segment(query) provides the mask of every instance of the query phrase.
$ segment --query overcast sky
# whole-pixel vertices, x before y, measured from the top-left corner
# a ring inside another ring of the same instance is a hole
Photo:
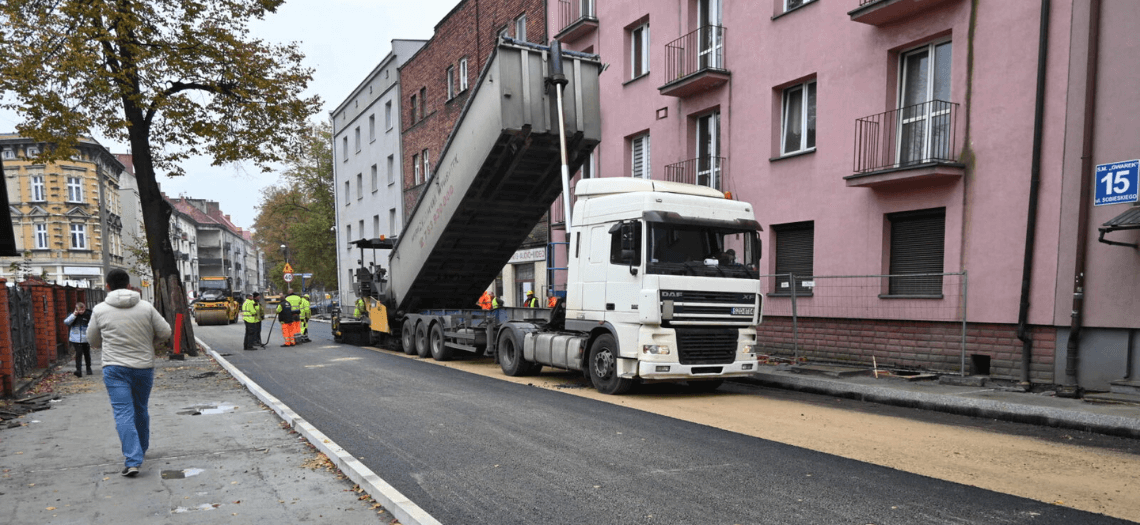
[[[460,0],[287,0],[278,12],[251,26],[253,36],[277,43],[297,41],[306,57],[304,64],[315,71],[307,93],[321,96],[324,108],[312,119],[327,120],[329,114],[390,51],[392,39],[431,39],[435,24],[457,4]],[[262,188],[276,183],[279,177],[273,173],[262,173],[253,166],[246,167],[238,165],[212,167],[207,157],[185,162],[187,176],[176,178],[158,177],[163,190],[169,196],[181,195],[218,201],[237,226],[250,228],[256,215]],[[15,113],[0,111],[0,133],[14,131],[17,117]],[[128,151],[128,146],[97,137],[107,148],[116,153]]]

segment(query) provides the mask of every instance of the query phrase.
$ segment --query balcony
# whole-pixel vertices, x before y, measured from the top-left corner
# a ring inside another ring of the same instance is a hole
[[[954,0],[860,0],[860,7],[848,12],[851,20],[875,26],[883,26],[918,14]]]
[[[726,67],[724,57],[724,48],[725,28],[721,26],[704,26],[666,45],[665,52],[665,77],[669,82],[657,89],[664,96],[687,97],[721,86],[729,81],[730,74]]]
[[[858,119],[856,125],[854,152],[854,174],[844,178],[848,187],[872,187],[946,179],[961,179],[966,166],[958,160],[959,147],[956,138],[958,104],[939,100],[935,100]]]
[[[222,258],[209,258],[199,257],[199,267],[207,267],[222,266]]]
[[[558,13],[558,24],[560,28],[555,36],[559,40],[565,42],[573,41],[596,31],[599,25],[594,6],[594,0],[559,0],[557,5]]]
[[[724,172],[725,162],[725,157],[702,157],[687,160],[665,166],[664,173],[664,181],[677,182],[704,186],[721,191],[721,183]]]

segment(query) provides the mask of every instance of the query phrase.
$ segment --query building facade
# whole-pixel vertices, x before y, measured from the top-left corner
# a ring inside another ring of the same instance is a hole
[[[543,43],[547,41],[547,6],[543,0],[463,0],[436,25],[433,37],[400,68],[402,123],[402,154],[405,216],[411,213],[431,176],[444,147],[461,114],[473,88],[501,35],[527,42]],[[534,249],[545,250],[548,238],[548,221],[544,220],[534,230],[520,250],[494,283],[487,283],[511,306],[520,305],[528,289],[541,296],[545,287],[546,263],[544,255],[539,261],[529,256]]]
[[[351,246],[348,242],[365,238],[396,237],[402,231],[404,215],[401,152],[400,66],[423,46],[424,40],[392,40],[392,50],[330,115],[333,128],[335,199],[336,218],[335,223],[338,292],[342,303],[350,304],[356,299],[353,291],[354,271],[363,264],[387,262],[388,250],[364,253],[367,260],[362,261],[360,251]]]
[[[1135,121],[1111,116],[1136,114],[1136,99],[1125,92],[1139,74],[1127,65],[1138,44],[1121,27],[1140,21],[1140,11],[1128,0],[1079,1],[1021,2],[862,0],[595,2],[591,0],[548,0],[550,32],[572,50],[597,53],[608,66],[602,77],[603,140],[591,165],[594,176],[643,177],[708,185],[754,204],[765,242],[761,269],[767,302],[760,337],[771,352],[792,352],[814,359],[971,373],[1041,384],[1075,384],[1099,391],[1138,372],[1132,333],[1139,326],[1129,307],[1137,297],[1136,260],[1132,251],[1096,242],[1098,227],[1122,214],[1130,205],[1095,206],[1080,190],[1095,178],[1081,163],[1085,115],[1093,120],[1092,166],[1138,158]],[[1076,341],[1069,341],[1075,275],[1084,275],[1082,324]],[[798,349],[790,339],[792,292],[798,305]],[[1089,84],[1090,49],[1098,42],[1100,69]],[[1076,368],[1067,359],[1074,344],[1080,353]],[[1115,234],[1135,244],[1134,231]],[[865,276],[843,282],[837,276]]]
[[[106,272],[112,268],[126,268],[123,233],[124,229],[120,180],[125,168],[117,158],[92,139],[81,139],[75,155],[68,160],[49,163],[39,162],[36,158],[49,144],[39,143],[13,135],[0,135],[0,156],[3,156],[5,181],[10,199],[10,211],[18,249],[25,255],[21,258],[3,258],[0,276],[15,281],[34,276],[56,283],[81,287],[104,287]]]
[[[220,276],[229,278],[233,291],[245,294],[264,289],[264,271],[260,268],[261,255],[255,244],[249,238],[246,232],[232,223],[229,216],[222,211],[216,201],[181,197],[169,200],[176,213],[177,222],[172,223],[171,234],[183,279],[193,285],[185,287],[188,292],[199,293],[198,280],[202,277]],[[194,231],[189,231],[191,223]]]

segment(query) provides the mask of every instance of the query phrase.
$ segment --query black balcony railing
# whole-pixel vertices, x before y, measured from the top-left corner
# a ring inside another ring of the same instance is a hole
[[[222,258],[217,258],[199,257],[199,267],[216,266],[222,266]]]
[[[679,182],[704,186],[720,190],[724,173],[725,157],[702,157],[687,160],[664,166],[664,181]]]
[[[558,16],[559,28],[557,33],[561,33],[579,22],[588,20],[592,21],[596,21],[596,14],[593,0],[558,0]]]
[[[665,49],[666,69],[666,82],[669,83],[705,70],[725,70],[724,55],[724,49],[725,27],[710,25],[704,26],[666,45]]]
[[[858,119],[856,123],[854,165],[854,173],[865,173],[884,170],[913,167],[934,163],[957,163],[956,121],[959,104],[938,100],[913,105]]]

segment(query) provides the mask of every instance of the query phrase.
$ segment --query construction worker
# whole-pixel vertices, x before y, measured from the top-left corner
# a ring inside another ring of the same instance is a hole
[[[260,300],[260,292],[255,292],[247,297],[242,306],[243,319],[245,323],[245,335],[243,347],[244,350],[256,350],[256,346],[260,345],[261,322],[264,317],[264,312]]]
[[[359,297],[356,301],[355,304],[353,316],[357,318],[361,318],[367,315],[368,308],[367,303],[363,297]]]
[[[497,309],[505,306],[505,305],[501,298],[493,294],[491,295],[492,299],[491,301],[492,303],[492,309]]]
[[[278,320],[282,328],[282,332],[285,342],[280,346],[285,347],[296,346],[296,340],[295,335],[299,329],[301,312],[300,305],[300,299],[293,290],[289,289],[286,297],[282,299],[277,308]]]
[[[304,343],[312,341],[310,340],[307,334],[307,328],[308,322],[311,317],[311,303],[306,295],[302,295],[300,298],[300,310],[301,308],[300,323],[298,333],[295,337],[297,343]]]
[[[490,292],[485,290],[482,295],[479,299],[477,304],[480,308],[484,310],[488,310],[492,309],[492,296]]]
[[[554,292],[550,292],[548,295],[547,307],[550,308],[554,308],[556,305],[558,300],[557,296],[552,293]]]
[[[534,292],[531,290],[526,291],[526,298],[524,302],[524,307],[531,308],[537,308],[539,304],[538,299],[534,296]]]

